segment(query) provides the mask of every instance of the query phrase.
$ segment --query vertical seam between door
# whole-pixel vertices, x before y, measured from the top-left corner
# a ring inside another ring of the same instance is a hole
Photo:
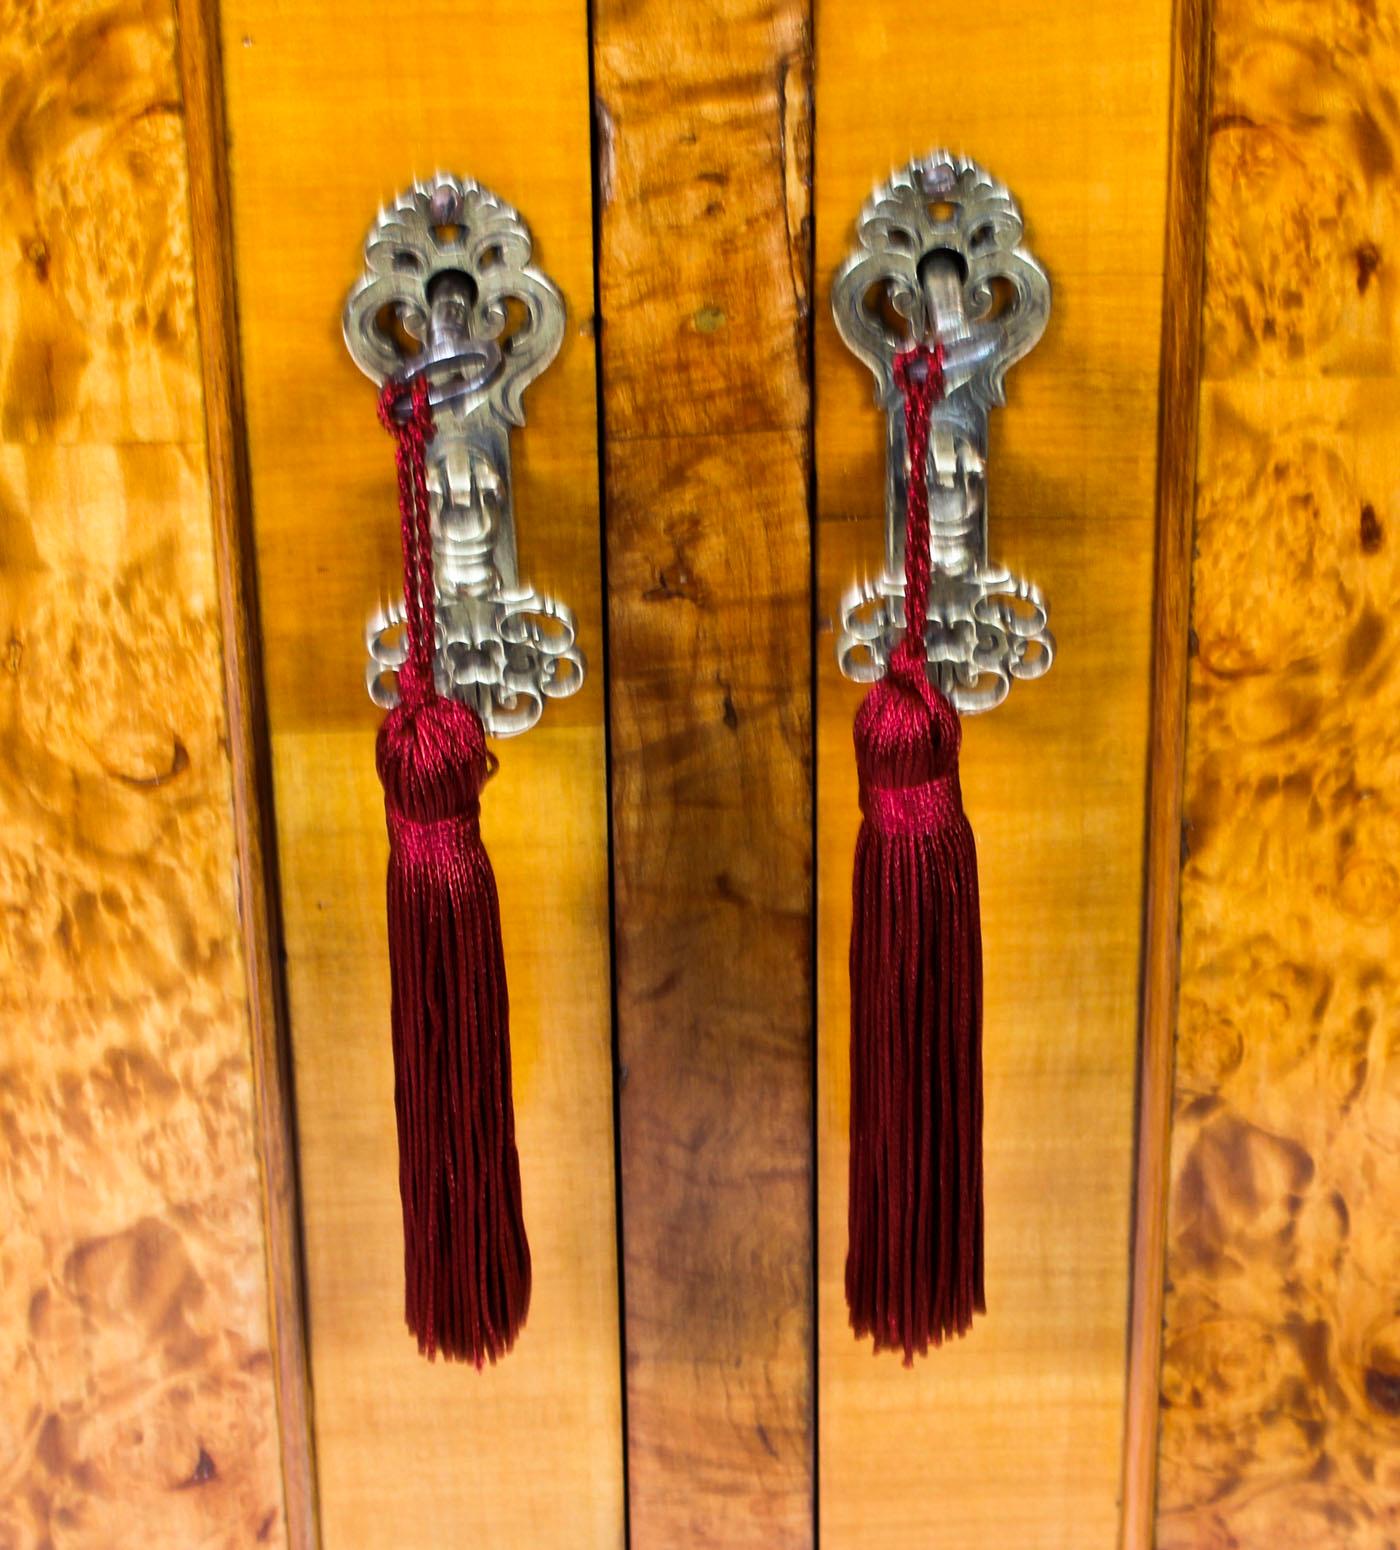
[[[1124,1550],[1152,1550],[1155,1524],[1160,1362],[1176,1005],[1179,965],[1179,904],[1191,573],[1205,256],[1205,208],[1211,45],[1211,0],[1176,0],[1170,34],[1172,77],[1169,100],[1167,201],[1161,318],[1154,621],[1145,819],[1139,1046],[1123,1443],[1121,1544]]]

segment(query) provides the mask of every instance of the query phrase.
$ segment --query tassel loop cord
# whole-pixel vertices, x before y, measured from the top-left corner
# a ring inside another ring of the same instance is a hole
[[[394,438],[403,560],[405,621],[409,655],[399,674],[401,696],[418,703],[433,687],[433,662],[436,640],[436,593],[432,554],[431,523],[426,470],[426,447],[435,435],[427,378],[420,375],[408,382],[394,377],[385,382],[379,401],[379,420]]]
[[[891,669],[903,682],[926,677],[924,634],[931,577],[930,522],[926,476],[931,409],[944,395],[943,347],[917,344],[896,354],[893,365],[894,382],[903,399],[907,458],[905,556],[905,635],[893,654]]]

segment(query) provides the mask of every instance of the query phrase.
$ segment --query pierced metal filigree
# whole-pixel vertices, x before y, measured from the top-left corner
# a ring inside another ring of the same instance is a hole
[[[574,615],[566,606],[522,583],[518,577],[509,432],[524,424],[523,391],[551,362],[562,344],[565,314],[563,298],[548,277],[531,265],[531,233],[517,211],[472,180],[443,175],[414,185],[381,214],[365,240],[365,270],[346,301],[343,323],[347,345],[357,365],[375,382],[426,375],[436,426],[427,465],[437,598],[435,673],[439,689],[473,705],[489,734],[505,738],[527,730],[540,719],[546,699],[570,696],[582,684],[587,664],[576,644]],[[396,602],[374,614],[367,626],[367,686],[374,702],[387,709],[398,701],[397,672],[406,658],[402,605]]]
[[[1013,680],[1039,677],[1050,667],[1055,649],[1045,600],[1036,586],[988,560],[986,482],[989,409],[1004,403],[1004,373],[1038,343],[1051,308],[1049,278],[1021,244],[1023,219],[1011,193],[973,161],[939,150],[895,173],[866,203],[857,226],[859,246],[833,279],[832,306],[840,336],[876,377],[876,399],[887,415],[885,569],[877,581],[860,583],[843,600],[837,651],[842,673],[864,683],[880,678],[904,629],[904,530],[909,471],[902,403],[892,373],[895,355],[913,342],[941,343],[944,355],[945,396],[931,410],[927,467],[932,573],[924,635],[931,677],[962,713],[990,710],[1005,698]]]

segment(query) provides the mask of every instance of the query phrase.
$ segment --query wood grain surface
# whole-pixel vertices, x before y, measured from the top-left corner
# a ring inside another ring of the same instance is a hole
[[[1186,839],[1160,1448],[1158,1545],[1164,1550],[1386,1550],[1400,1539],[1400,1322],[1396,1298],[1400,1053],[1396,1027],[1400,817],[1400,688],[1391,633],[1399,572],[1394,526],[1400,498],[1395,252],[1400,230],[1395,170],[1400,130],[1393,89],[1400,63],[1400,20],[1393,5],[1281,4],[1264,14],[1238,0],[1216,0],[1207,240],[1204,374],[1187,738]]]
[[[808,318],[810,137],[808,13],[798,0],[718,0],[680,9],[657,0],[599,0],[595,10],[605,417],[618,1024],[628,1400],[630,1528],[633,1550],[699,1546],[793,1550],[812,1545],[811,775]]]
[[[623,1521],[609,1006],[607,877],[586,11],[564,0],[472,6],[467,54],[460,30],[440,7],[229,0],[222,12],[236,264],[297,1099],[322,1537],[327,1550],[471,1544],[481,1550],[618,1547]],[[378,718],[363,691],[363,619],[399,583],[392,446],[376,422],[374,394],[340,341],[340,310],[380,203],[437,166],[479,179],[520,209],[534,231],[536,259],[561,287],[571,310],[562,355],[526,395],[527,428],[513,438],[521,569],[574,608],[593,671],[585,688],[525,737],[496,745],[502,767],[484,797],[482,824],[499,883],[512,1008],[517,1129],[536,1284],[528,1323],[511,1357],[486,1372],[423,1362],[403,1326],[401,1236],[389,1033],[383,878],[387,846],[372,744]]]
[[[1179,903],[1191,575],[1200,390],[1211,23],[1211,0],[1176,0],[1173,9],[1157,469],[1157,521],[1144,895],[1135,1187],[1122,1480],[1123,1550],[1151,1550],[1155,1537],[1160,1365],[1178,977],[1180,960]]]
[[[858,814],[850,727],[861,692],[838,677],[830,632],[818,641],[819,1209],[819,1391],[822,1542],[832,1550],[954,1550],[1013,1545],[1025,1550],[1108,1550],[1117,1543],[1124,1395],[1152,580],[1171,16],[1166,0],[1053,7],[1019,1],[959,15],[944,53],[924,47],[924,18],[881,0],[826,0],[817,29],[817,449],[820,607],[828,621],[850,580],[874,569],[882,552],[883,438],[869,374],[841,344],[829,316],[827,288],[873,183],[940,142],[978,158],[1015,191],[1055,290],[1048,334],[1008,378],[1008,406],[993,415],[989,479],[991,554],[1044,586],[1060,651],[1046,679],[1016,687],[1003,707],[965,723],[961,779],[979,850],[985,946],[987,1313],[968,1336],[907,1370],[852,1338],[841,1285],[846,1241],[849,879]]]
[[[0,142],[5,146],[0,229],[0,626],[5,644],[0,706],[0,1135],[0,1315],[6,1353],[0,1415],[0,1545],[121,1550],[285,1544],[243,941],[235,885],[236,851],[181,109],[169,5],[58,0],[41,8],[10,6],[0,26]]]

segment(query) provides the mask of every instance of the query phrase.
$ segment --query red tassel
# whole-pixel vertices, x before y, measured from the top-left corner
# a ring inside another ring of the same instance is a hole
[[[405,1315],[422,1353],[484,1364],[509,1351],[525,1319],[531,1292],[531,1260],[523,1222],[513,1109],[507,992],[495,878],[478,829],[480,791],[493,766],[480,719],[471,707],[438,694],[433,679],[435,603],[424,445],[434,434],[425,381],[389,383],[381,400],[381,418],[397,439],[408,658],[399,674],[400,703],[386,716],[377,740],[377,766],[384,789],[390,841],[387,894],[395,1087],[405,1248]]]
[[[954,707],[928,679],[920,622],[926,617],[930,554],[925,475],[929,410],[942,391],[941,352],[919,346],[896,358],[896,381],[904,395],[909,464],[906,551],[906,630],[884,679],[872,687],[856,718],[855,740],[863,818],[855,855],[851,951],[851,1109],[847,1302],[857,1336],[873,1336],[875,1349],[902,1350],[906,1365],[948,1336],[967,1332],[974,1313],[985,1313],[982,1186],[981,946],[975,846],[962,806],[958,775],[960,725]]]

